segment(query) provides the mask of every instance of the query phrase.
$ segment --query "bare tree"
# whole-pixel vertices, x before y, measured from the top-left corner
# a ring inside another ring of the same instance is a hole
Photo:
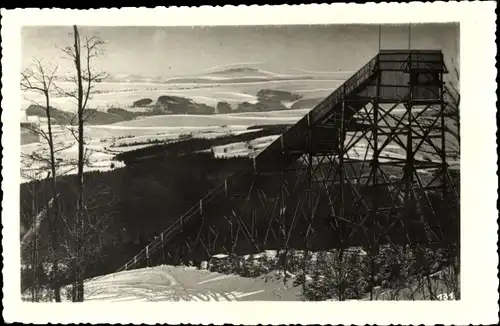
[[[92,255],[99,252],[103,245],[103,239],[106,235],[106,227],[109,222],[110,213],[102,214],[95,211],[97,203],[105,192],[102,188],[85,190],[83,176],[85,166],[89,165],[91,152],[85,146],[84,124],[97,112],[87,107],[96,84],[105,78],[106,74],[94,71],[92,67],[94,59],[102,55],[104,42],[97,36],[81,38],[77,27],[73,26],[73,45],[63,48],[63,53],[74,63],[75,73],[67,76],[65,81],[70,83],[70,87],[61,88],[56,83],[57,64],[43,65],[42,60],[34,59],[34,64],[21,72],[21,87],[23,91],[39,93],[44,100],[43,106],[35,102],[35,109],[42,111],[35,114],[47,116],[47,126],[26,123],[24,127],[40,137],[44,145],[28,154],[22,155],[27,171],[22,171],[28,180],[40,179],[40,175],[49,170],[51,194],[48,198],[45,213],[33,219],[32,230],[28,230],[24,242],[35,239],[32,234],[36,234],[44,216],[48,216],[48,221],[52,245],[45,249],[52,260],[50,268],[54,282],[53,287],[56,301],[61,301],[60,288],[62,277],[61,266],[70,266],[73,281],[72,288],[72,301],[83,301],[83,272]],[[50,99],[55,95],[72,98],[76,102],[77,108],[76,114],[68,113],[63,115],[66,125],[57,126],[68,130],[78,144],[78,158],[74,159],[58,157],[58,153],[74,145],[74,142],[59,141],[54,128],[53,113],[58,113],[57,117],[60,124],[61,112],[51,107]],[[76,195],[76,207],[74,215],[68,211],[64,214],[58,202],[56,180],[61,175],[70,172],[76,167],[78,175],[76,186],[72,189]],[[57,224],[63,224],[62,234],[58,234]],[[30,177],[33,172],[37,174],[36,178]],[[65,172],[63,167],[70,167]],[[36,251],[41,250],[37,245]]]
[[[83,45],[77,26],[73,25],[73,31],[74,45],[63,48],[63,51],[74,64],[76,74],[66,79],[75,86],[76,90],[64,90],[63,94],[76,100],[77,106],[76,120],[77,126],[77,132],[72,128],[72,132],[76,139],[78,144],[78,156],[77,167],[78,171],[76,216],[75,216],[73,232],[74,234],[74,248],[75,256],[72,263],[72,269],[74,274],[73,293],[73,301],[84,301],[84,294],[83,273],[81,262],[85,260],[83,256],[85,251],[82,242],[85,236],[83,231],[84,227],[84,221],[86,214],[84,187],[84,167],[89,158],[86,155],[84,132],[84,125],[95,111],[87,108],[88,101],[91,97],[95,85],[103,80],[107,74],[100,72],[95,72],[92,68],[93,60],[104,54],[103,49],[104,41],[97,36],[87,37],[84,38]]]
[[[48,146],[48,157],[45,149],[42,148],[40,153],[36,151],[23,157],[29,161],[41,163],[42,170],[48,168],[51,172],[47,177],[51,182],[50,200],[54,202],[53,204],[52,215],[47,212],[51,241],[51,248],[54,254],[52,258],[53,284],[53,288],[56,302],[61,302],[60,291],[60,286],[58,274],[58,258],[56,253],[58,252],[58,234],[57,230],[58,210],[56,181],[57,175],[57,168],[59,163],[56,159],[56,153],[66,148],[55,143],[51,115],[50,98],[56,87],[54,82],[58,66],[54,64],[50,64],[46,66],[38,59],[34,59],[34,64],[21,72],[21,87],[22,91],[35,92],[43,95],[44,101],[44,105],[39,105],[47,117],[47,132],[39,125],[26,125],[32,131],[40,136],[45,141]]]

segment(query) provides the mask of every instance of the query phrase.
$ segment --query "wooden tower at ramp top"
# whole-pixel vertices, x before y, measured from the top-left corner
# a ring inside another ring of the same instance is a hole
[[[238,255],[259,252],[264,250],[293,248],[313,251],[354,246],[362,246],[370,250],[383,244],[414,245],[421,244],[442,246],[446,243],[457,243],[459,236],[459,202],[456,189],[448,173],[446,142],[446,102],[443,74],[447,73],[442,52],[434,50],[384,50],[379,53],[318,105],[256,156],[248,159],[248,168],[232,176],[205,196],[143,250],[123,266],[120,270],[142,266],[153,257],[173,263],[190,260],[206,260],[212,255],[221,253]]]

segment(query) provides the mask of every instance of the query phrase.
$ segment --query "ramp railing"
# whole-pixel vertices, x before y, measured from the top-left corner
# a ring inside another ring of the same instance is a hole
[[[256,159],[259,164],[268,158],[273,156],[281,151],[283,144],[293,147],[293,144],[298,143],[303,136],[303,132],[308,129],[311,125],[315,124],[328,118],[328,116],[334,113],[333,110],[344,98],[354,92],[371,78],[378,68],[378,54],[341,85],[301,119],[282,135],[282,137],[277,139],[273,142],[257,155]]]
[[[118,272],[126,270],[136,265],[144,259],[148,259],[157,249],[161,248],[170,240],[174,237],[176,233],[183,230],[187,223],[197,216],[199,216],[203,206],[208,204],[220,194],[227,191],[227,187],[231,184],[235,182],[247,172],[245,171],[227,177],[224,183],[211,190],[203,197],[185,213],[176,220],[173,223],[136,255],[116,271]]]

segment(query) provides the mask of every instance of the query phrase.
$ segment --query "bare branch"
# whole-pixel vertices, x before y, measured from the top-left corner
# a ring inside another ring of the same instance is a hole
[[[91,63],[92,59],[100,56],[104,54],[103,46],[105,42],[97,36],[93,36],[85,39],[85,43],[84,47],[86,50],[86,68],[82,75],[83,80],[87,82],[87,86],[86,91],[84,98],[83,109],[87,108],[87,103],[89,99],[91,91],[93,88],[93,84],[101,82],[106,76],[104,73],[99,73],[93,74],[91,70]]]
[[[47,65],[50,68],[46,68],[41,59],[33,58],[34,64],[25,69],[21,73],[21,89],[24,91],[36,91],[44,94],[52,92],[53,83],[56,73],[58,70],[58,65],[51,62]]]

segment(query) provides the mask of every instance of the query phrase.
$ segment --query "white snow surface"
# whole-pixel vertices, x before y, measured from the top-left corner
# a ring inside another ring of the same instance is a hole
[[[300,288],[285,286],[282,281],[270,281],[263,277],[253,278],[247,278],[236,275],[226,275],[192,267],[162,265],[154,267],[120,272],[88,280],[85,284],[85,301],[96,302],[150,302],[173,301],[211,302],[216,301],[244,301],[263,300],[267,301],[288,300],[300,300]]]

